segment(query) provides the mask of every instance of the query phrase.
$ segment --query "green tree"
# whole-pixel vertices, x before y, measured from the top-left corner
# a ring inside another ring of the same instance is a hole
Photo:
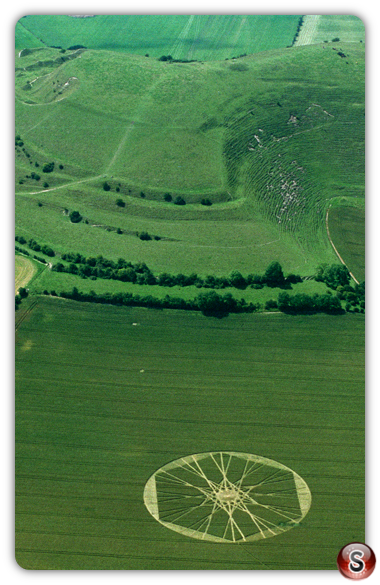
[[[285,292],[280,292],[278,296],[278,302],[277,300],[278,309],[283,312],[285,312],[289,310],[291,305],[291,298],[289,294]]]
[[[281,287],[286,283],[282,268],[279,262],[273,260],[267,268],[264,274],[263,279],[268,286],[273,287]]]
[[[213,290],[207,292],[201,293],[197,296],[197,300],[198,308],[206,315],[211,315],[226,314],[233,308],[234,302],[232,295],[226,295],[226,301],[225,303],[224,298]]]
[[[343,287],[349,285],[350,279],[351,278],[348,270],[346,266],[342,264],[335,264],[331,265],[323,264],[318,267],[315,279],[317,281],[325,282],[325,284],[331,288],[335,289],[339,286]]]
[[[235,270],[233,271],[232,271],[228,279],[231,286],[237,288],[241,289],[245,289],[247,285],[246,279],[243,276],[239,271]]]

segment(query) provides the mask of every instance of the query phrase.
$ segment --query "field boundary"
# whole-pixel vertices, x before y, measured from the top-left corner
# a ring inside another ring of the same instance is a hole
[[[330,205],[326,213],[326,228],[329,241],[334,251],[341,262],[348,269],[347,265],[346,264],[341,256],[338,251],[332,240],[329,229],[328,223],[328,219],[329,211],[331,207],[331,205]],[[350,270],[348,270],[350,275],[357,285],[360,282],[358,281]]]

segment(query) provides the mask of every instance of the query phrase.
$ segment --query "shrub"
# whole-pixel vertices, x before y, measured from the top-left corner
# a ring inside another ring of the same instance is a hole
[[[172,197],[170,193],[166,193],[165,192],[164,199],[166,202],[170,202],[172,201]]]
[[[106,180],[103,184],[103,190],[106,191],[110,191],[111,187],[110,186],[107,182]]]
[[[152,239],[151,235],[147,232],[140,232],[138,235],[138,237],[142,240],[150,240]]]
[[[120,198],[119,197],[116,201],[116,205],[120,207],[125,207],[125,202]]]
[[[51,163],[45,163],[42,170],[43,170],[44,173],[49,173],[53,172],[55,163],[53,162],[49,162]]]
[[[186,205],[186,201],[180,196],[177,196],[175,200],[174,201],[175,204],[178,205]]]
[[[72,223],[77,223],[81,221],[82,219],[82,217],[78,211],[72,211],[69,216]]]
[[[211,206],[212,204],[212,202],[208,199],[204,199],[204,198],[201,200],[201,204],[205,206]]]
[[[55,255],[55,253],[53,249],[46,245],[43,245],[41,248],[41,252],[46,255],[50,257],[54,257]]]
[[[277,309],[278,307],[277,301],[271,299],[267,301],[266,300],[265,306],[265,310]]]
[[[21,299],[24,298],[26,298],[28,296],[28,292],[26,288],[22,287],[21,286],[18,292],[19,295]]]

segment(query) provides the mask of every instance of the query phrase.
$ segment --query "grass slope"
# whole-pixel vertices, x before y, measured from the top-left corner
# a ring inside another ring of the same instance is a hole
[[[342,258],[349,269],[360,282],[365,280],[365,212],[363,207],[343,206],[338,206],[330,208],[329,215],[329,229],[332,240]]]
[[[17,563],[28,569],[318,569],[336,570],[336,556],[343,543],[364,540],[364,418],[363,317],[359,315],[293,317],[282,315],[234,315],[222,320],[210,320],[197,313],[142,310],[89,305],[43,297],[18,328],[16,351],[16,533]],[[143,505],[143,486],[152,473],[167,462],[182,456],[212,450],[234,450],[262,455],[289,466],[303,477],[312,492],[312,507],[300,526],[279,536],[247,546],[221,545],[194,540],[164,528],[150,516]],[[314,550],[323,548],[323,558],[316,556]]]
[[[187,271],[199,266],[199,271],[225,273],[234,268],[244,271],[263,270],[273,258],[285,263],[286,271],[302,270],[309,275],[320,261],[330,262],[335,258],[325,234],[324,212],[331,198],[342,195],[355,200],[364,195],[364,47],[359,44],[311,46],[262,53],[234,61],[184,64],[168,64],[149,58],[102,51],[69,52],[47,49],[46,58],[36,52],[16,59],[16,132],[21,135],[25,148],[16,147],[16,227],[25,237],[32,236],[63,252],[69,240],[80,253],[90,254],[94,249],[108,257],[145,261],[155,270]],[[141,229],[170,239],[148,246],[131,235],[123,239],[105,230],[119,227],[131,234]],[[78,209],[90,224],[71,225],[64,211]],[[185,197],[188,205],[178,206],[163,201],[165,192]],[[41,173],[42,164],[55,160],[54,173]],[[214,202],[208,209],[199,203],[206,195]],[[40,180],[29,178],[37,163]],[[119,209],[114,202],[120,196],[125,202],[125,208]],[[106,193],[101,186],[106,179],[112,188]]]

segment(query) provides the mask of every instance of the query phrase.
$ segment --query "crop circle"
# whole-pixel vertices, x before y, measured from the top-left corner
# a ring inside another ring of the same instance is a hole
[[[144,503],[151,515],[159,522],[168,528],[187,536],[207,541],[222,543],[243,543],[276,536],[299,524],[309,510],[311,503],[311,493],[305,481],[294,471],[278,462],[252,454],[222,451],[202,453],[186,456],[168,463],[156,471],[147,481],[144,491]]]

